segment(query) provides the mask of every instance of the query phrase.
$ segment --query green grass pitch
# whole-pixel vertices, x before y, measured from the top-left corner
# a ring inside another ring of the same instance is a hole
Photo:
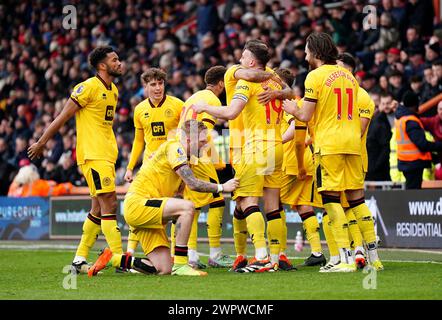
[[[78,276],[74,283],[62,269],[69,265],[74,255],[76,242],[49,241],[44,243],[49,247],[61,243],[70,245],[64,248],[52,249],[41,247],[40,242],[16,242],[0,241],[0,299],[37,300],[53,299],[84,300],[98,299],[161,300],[263,300],[370,299],[442,299],[442,252],[418,252],[414,250],[381,250],[380,255],[384,262],[385,270],[375,274],[366,274],[361,271],[345,274],[322,274],[318,272],[319,267],[304,267],[292,272],[279,271],[274,273],[252,274],[238,274],[229,272],[225,269],[207,268],[209,275],[201,278],[166,276],[148,276],[140,274],[118,274],[111,268],[104,270],[103,274],[91,279],[84,275]],[[296,264],[300,264],[309,253],[306,247],[303,252],[295,252],[291,247],[288,253]],[[103,243],[99,242],[90,254],[90,260],[94,260]],[[226,253],[233,254],[233,244],[222,244]],[[203,253],[208,253],[207,244],[200,244],[198,250]],[[364,279],[371,288],[364,290]],[[65,289],[62,284],[72,286],[77,288]],[[207,256],[203,256],[202,261],[207,262]],[[371,277],[369,282],[367,276]]]

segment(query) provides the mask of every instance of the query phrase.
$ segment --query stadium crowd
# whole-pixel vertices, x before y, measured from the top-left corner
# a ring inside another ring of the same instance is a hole
[[[119,91],[117,115],[114,125],[119,151],[117,165],[117,184],[124,184],[123,176],[127,165],[134,133],[133,108],[144,99],[140,75],[150,67],[160,67],[168,73],[167,93],[185,100],[196,91],[204,88],[203,76],[209,67],[215,65],[228,66],[239,61],[245,42],[256,37],[268,43],[272,56],[268,66],[289,68],[295,75],[293,88],[298,96],[303,96],[304,80],[308,71],[308,64],[305,60],[305,40],[310,31],[329,32],[341,52],[349,52],[358,57],[360,64],[356,77],[375,101],[377,112],[370,127],[367,140],[370,164],[375,163],[367,174],[367,180],[390,180],[391,153],[390,142],[396,103],[409,88],[418,95],[420,105],[442,92],[442,62],[441,58],[442,26],[434,22],[435,13],[431,0],[417,0],[347,1],[328,10],[323,1],[315,1],[307,7],[304,1],[224,1],[220,11],[216,2],[210,0],[188,1],[139,0],[125,1],[42,1],[23,1],[17,5],[6,2],[0,5],[0,168],[1,181],[0,194],[6,194],[9,186],[19,168],[30,163],[26,149],[41,136],[45,129],[61,111],[74,86],[92,75],[92,71],[87,62],[88,53],[98,45],[109,44],[115,48],[124,64],[124,75],[115,81]],[[36,161],[42,178],[59,182],[70,182],[78,186],[86,184],[75,163],[75,122],[72,118],[48,144],[43,157]],[[77,12],[77,29],[64,29],[63,5],[73,4]],[[437,116],[437,106],[426,112],[424,116]],[[219,132],[228,124],[219,122],[216,127]],[[442,122],[442,110],[439,115]],[[442,139],[436,134],[435,139]]]

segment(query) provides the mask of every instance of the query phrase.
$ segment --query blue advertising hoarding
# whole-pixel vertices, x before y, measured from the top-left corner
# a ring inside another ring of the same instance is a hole
[[[34,240],[49,239],[49,202],[48,198],[35,197],[21,198],[0,197],[0,240]]]

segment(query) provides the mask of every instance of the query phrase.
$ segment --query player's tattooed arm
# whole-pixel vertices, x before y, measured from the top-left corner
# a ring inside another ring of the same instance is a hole
[[[218,191],[218,185],[216,184],[203,181],[196,178],[188,165],[183,165],[176,171],[177,173],[182,179],[187,186],[193,191],[212,193],[214,193]]]

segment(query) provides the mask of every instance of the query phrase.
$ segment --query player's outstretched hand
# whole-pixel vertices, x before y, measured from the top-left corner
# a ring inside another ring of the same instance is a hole
[[[195,112],[199,114],[200,113],[204,112],[205,110],[205,106],[206,108],[207,104],[203,102],[199,102],[197,103],[192,105],[191,107]]]
[[[44,147],[45,146],[40,144],[40,143],[37,142],[33,144],[28,148],[28,157],[32,160],[33,160],[40,157],[43,151]]]
[[[131,183],[133,180],[133,170],[129,169],[128,168],[124,176],[124,180],[127,182]]]
[[[296,112],[298,107],[297,106],[297,101],[293,99],[287,100],[289,99],[285,99],[283,102],[283,107],[284,111],[285,111],[290,114],[294,115]]]
[[[233,192],[239,185],[239,180],[234,178],[232,179],[223,184],[223,191],[226,192]]]

